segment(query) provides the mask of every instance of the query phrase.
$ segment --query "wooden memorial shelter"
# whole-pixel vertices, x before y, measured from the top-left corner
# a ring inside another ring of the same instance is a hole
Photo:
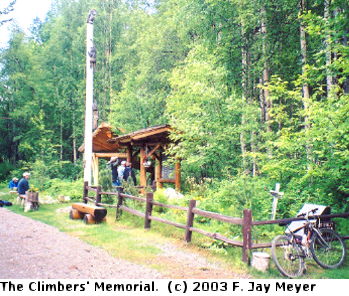
[[[180,160],[174,164],[174,168],[165,166],[164,162],[167,158],[165,153],[171,141],[169,136],[172,129],[169,125],[160,125],[147,128],[119,136],[112,133],[110,125],[103,123],[97,128],[93,134],[93,169],[94,185],[98,185],[98,158],[109,158],[115,156],[120,159],[124,159],[132,163],[133,169],[140,169],[140,186],[144,187],[151,184],[152,180],[156,182],[156,187],[161,188],[164,183],[174,183],[177,191],[180,191],[181,185],[181,181]],[[83,152],[83,146],[81,146],[78,151]],[[149,178],[146,177],[148,173]]]
[[[124,153],[117,144],[108,143],[108,140],[116,136],[113,132],[111,127],[108,123],[103,123],[97,127],[92,136],[92,168],[93,184],[98,186],[99,180],[99,158],[105,158],[109,159],[112,157],[117,157],[125,160],[127,156],[125,152]],[[79,152],[84,153],[84,144],[79,147]]]

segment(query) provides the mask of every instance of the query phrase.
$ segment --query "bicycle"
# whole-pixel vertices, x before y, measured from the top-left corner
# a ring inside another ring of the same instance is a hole
[[[339,235],[332,228],[321,228],[320,219],[318,216],[313,216],[317,219],[315,223],[309,220],[309,213],[313,214],[319,209],[314,209],[312,210],[297,216],[300,217],[304,217],[305,221],[304,225],[294,230],[289,229],[289,223],[287,226],[287,230],[284,235],[279,235],[274,238],[272,242],[272,257],[278,270],[279,270],[282,275],[292,278],[301,276],[306,271],[305,260],[307,258],[313,258],[318,265],[326,269],[333,269],[338,267],[343,264],[346,256],[346,248],[345,244]],[[305,233],[301,236],[296,233],[303,229]]]

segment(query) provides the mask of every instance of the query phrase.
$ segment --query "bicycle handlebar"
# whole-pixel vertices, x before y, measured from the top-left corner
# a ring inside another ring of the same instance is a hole
[[[307,216],[310,214],[308,213],[313,213],[314,214],[318,209],[319,208],[314,208],[316,209],[313,209],[307,212],[303,213],[302,213],[296,216],[299,217]]]

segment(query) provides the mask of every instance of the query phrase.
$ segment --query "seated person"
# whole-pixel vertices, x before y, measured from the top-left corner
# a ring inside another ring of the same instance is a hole
[[[18,186],[18,178],[14,177],[9,183],[8,188],[10,188],[12,190],[16,190]]]
[[[28,180],[30,176],[30,173],[26,172],[24,173],[23,174],[23,178],[19,181],[17,190],[19,194],[20,197],[24,199],[26,198],[26,191],[30,190],[29,189],[29,184]]]

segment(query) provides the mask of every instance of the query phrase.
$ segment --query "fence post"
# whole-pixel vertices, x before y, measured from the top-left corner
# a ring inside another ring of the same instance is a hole
[[[86,181],[84,181],[83,194],[83,202],[86,203],[87,203],[87,199],[86,198],[88,195],[88,182]]]
[[[251,238],[252,218],[252,211],[249,209],[244,209],[243,212],[243,223],[242,227],[243,241],[242,260],[243,262],[248,263],[249,261],[249,252],[251,248]]]
[[[153,198],[153,194],[152,192],[148,192],[146,195],[146,206],[145,217],[144,228],[146,229],[150,229],[151,224],[151,220],[149,218],[152,214],[153,202],[152,204]]]
[[[102,202],[101,201],[101,193],[100,195],[101,190],[101,186],[97,186],[96,199],[95,204],[97,207],[98,203]]]
[[[122,210],[119,208],[122,206],[123,202],[123,197],[120,195],[123,193],[123,189],[120,188],[119,192],[118,190],[118,199],[116,213],[116,220],[119,220],[120,219],[122,214]]]
[[[185,239],[187,243],[191,242],[192,235],[192,231],[190,231],[190,229],[193,225],[194,218],[194,214],[192,211],[194,207],[195,209],[196,204],[196,200],[190,200],[189,202],[189,206],[187,216],[187,221],[185,235]]]

